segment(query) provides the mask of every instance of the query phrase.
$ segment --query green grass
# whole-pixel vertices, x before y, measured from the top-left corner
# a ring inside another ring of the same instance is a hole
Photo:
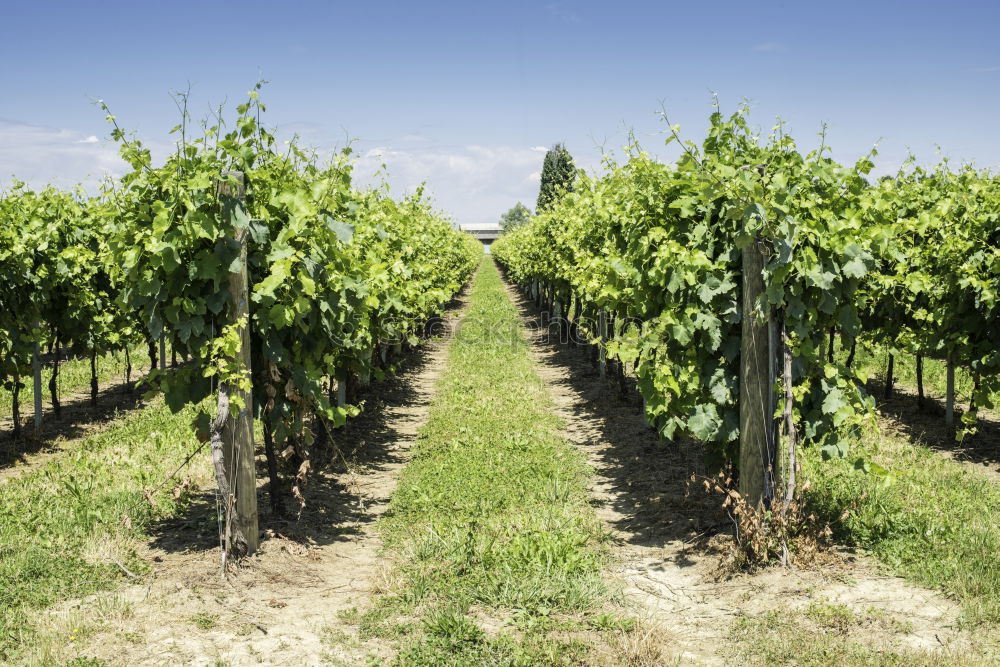
[[[209,630],[217,626],[218,618],[216,615],[205,612],[200,612],[191,617],[190,622],[196,627],[201,630]]]
[[[84,357],[63,361],[59,367],[58,394],[61,401],[74,392],[85,389],[89,391],[91,375],[89,358]],[[99,387],[104,388],[110,383],[125,382],[126,363],[124,351],[118,351],[98,357],[97,366]],[[138,346],[130,352],[133,367],[132,380],[136,380],[149,370],[149,360],[144,346]],[[32,414],[34,393],[32,377],[30,375],[22,379],[25,385],[20,392],[20,411],[23,419]],[[0,413],[9,419],[13,401],[12,391],[0,388]],[[52,374],[51,364],[44,364],[42,371],[43,399],[47,405],[50,399],[48,384]]]
[[[148,504],[142,490],[151,489],[178,466],[197,445],[190,425],[195,413],[194,406],[172,416],[159,399],[143,410],[127,415],[110,428],[67,447],[66,452],[27,474],[0,482],[0,661],[18,662],[16,658],[35,638],[38,612],[65,599],[77,598],[120,584],[124,576],[114,559],[134,573],[143,573],[145,563],[136,560],[133,548],[137,541],[145,541],[148,530],[158,520],[177,513],[187,501],[185,494],[175,501],[170,483],[156,494],[157,507]],[[207,471],[206,459],[197,458],[194,463]]]
[[[834,524],[840,538],[874,553],[889,569],[927,587],[940,589],[962,605],[962,622],[971,626],[985,626],[1000,632],[1000,486],[983,474],[943,457],[926,447],[900,438],[872,433],[853,444],[847,459],[821,462],[813,451],[806,459],[806,475],[813,482],[807,499],[827,517],[836,517],[846,510],[850,512],[844,521]],[[858,458],[877,463],[889,472],[885,475],[866,473],[854,468]]]
[[[560,424],[537,374],[515,309],[492,262],[486,257],[472,287],[469,309],[450,348],[447,366],[410,463],[406,466],[381,527],[399,581],[358,619],[362,636],[397,637],[401,649],[396,661],[400,665],[586,664],[590,641],[604,628],[590,622],[596,603],[609,600],[600,574],[604,558],[601,527],[587,503],[585,482],[589,473],[582,455],[556,435]],[[608,632],[622,632],[623,622],[606,627]]]
[[[893,571],[922,585],[942,591],[962,605],[962,623],[1000,630],[1000,487],[986,475],[936,453],[929,447],[896,434],[881,434],[872,430],[853,444],[846,460],[823,462],[812,452],[807,452],[806,471],[813,483],[808,502],[832,519],[848,509],[849,517],[835,525],[840,539],[872,552]],[[859,346],[854,366],[871,377],[884,379],[888,354],[884,346],[869,348]],[[942,399],[945,392],[946,364],[940,360],[924,359],[924,388],[927,396]],[[896,385],[913,389],[916,385],[915,362],[913,355],[900,354],[895,360]],[[960,367],[956,371],[956,401],[967,404],[973,381]],[[854,467],[859,459],[873,462],[888,471],[888,475],[861,472]],[[838,347],[838,356],[847,354]]]

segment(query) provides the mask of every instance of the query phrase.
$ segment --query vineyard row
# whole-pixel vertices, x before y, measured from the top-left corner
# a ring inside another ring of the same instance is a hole
[[[963,415],[962,434],[974,429],[977,408],[987,407],[1000,384],[1000,180],[990,172],[943,163],[931,171],[908,162],[895,177],[870,178],[875,152],[846,167],[831,159],[825,146],[804,154],[780,125],[765,138],[749,127],[745,107],[728,118],[715,112],[703,143],[684,142],[676,164],[660,163],[634,145],[622,164],[608,159],[603,176],[579,174],[572,189],[527,224],[500,238],[490,250],[514,281],[551,310],[571,320],[611,358],[634,368],[648,421],[667,439],[688,436],[703,442],[714,468],[731,462],[740,473],[740,490],[753,502],[793,496],[797,445],[817,445],[827,457],[843,457],[875,406],[851,364],[859,340],[888,346],[891,352],[942,359],[967,368],[973,380],[972,409]],[[836,339],[850,351],[846,356],[833,354]],[[669,142],[681,139],[672,125]]]

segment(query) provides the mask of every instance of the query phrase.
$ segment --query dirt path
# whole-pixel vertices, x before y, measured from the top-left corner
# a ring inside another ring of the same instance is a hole
[[[93,597],[51,612],[53,633],[69,632],[77,614],[93,615],[101,604],[107,630],[86,638],[72,655],[95,656],[112,664],[135,665],[367,664],[373,657],[386,657],[389,649],[375,640],[364,641],[357,636],[357,625],[343,621],[358,609],[365,608],[385,577],[379,558],[381,542],[373,525],[386,508],[419,427],[423,424],[437,380],[444,368],[450,339],[447,335],[415,352],[398,376],[379,385],[367,398],[363,414],[351,422],[341,440],[345,456],[338,466],[315,473],[306,490],[308,506],[299,522],[262,521],[270,538],[263,541],[261,551],[223,581],[218,573],[219,550],[212,545],[215,525],[210,506],[161,528],[162,537],[150,544],[143,555],[151,565],[153,573],[111,595]],[[453,326],[466,306],[464,295],[445,318]]]
[[[773,568],[755,575],[722,576],[720,567],[728,542],[728,518],[719,511],[720,497],[707,495],[691,482],[691,475],[703,473],[700,450],[694,442],[664,443],[646,423],[634,388],[623,398],[618,385],[600,377],[590,361],[589,349],[550,342],[539,324],[535,306],[512,289],[509,293],[519,306],[526,326],[532,331],[538,371],[548,386],[556,411],[566,420],[565,437],[584,451],[595,471],[590,494],[597,513],[617,539],[617,563],[610,574],[653,634],[662,637],[665,651],[683,664],[735,662],[729,640],[731,623],[740,616],[806,608],[811,602],[826,601],[864,612],[875,608],[897,619],[909,631],[882,636],[872,628],[870,642],[880,642],[901,650],[931,651],[958,647],[963,640],[950,629],[959,612],[956,605],[937,594],[911,585],[900,578],[881,575],[872,563],[848,554],[833,555],[818,569]]]

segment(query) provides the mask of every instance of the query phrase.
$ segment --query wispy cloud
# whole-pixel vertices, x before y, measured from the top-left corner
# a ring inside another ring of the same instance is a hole
[[[409,146],[405,147],[381,146],[362,151],[355,168],[355,180],[360,185],[376,184],[381,178],[380,167],[386,165],[387,180],[395,196],[412,192],[423,182],[437,205],[463,223],[495,222],[500,214],[519,201],[533,208],[536,198],[542,157],[536,147],[523,147],[500,145],[469,145],[465,146]]]
[[[786,49],[783,44],[776,42],[767,42],[758,44],[753,47],[753,51],[757,53],[777,53],[784,52]]]
[[[294,120],[283,124],[280,129],[283,134],[293,134],[299,136],[313,136],[318,135],[326,130],[326,126],[320,123],[303,120]]]
[[[92,135],[88,136],[72,130],[34,125],[13,120],[0,119],[0,183],[9,183],[12,177],[28,182],[33,188],[51,184],[66,188],[81,183],[92,186],[107,176],[117,176],[125,172],[126,166],[119,156],[117,147],[113,142],[103,141]]]
[[[545,9],[550,15],[559,20],[568,23],[579,23],[581,19],[578,13],[564,3],[552,3],[545,5]]]
[[[495,222],[501,213],[519,201],[533,208],[537,195],[541,167],[547,147],[527,145],[447,145],[418,134],[406,134],[356,146],[355,181],[358,187],[377,186],[385,176],[395,198],[411,193],[422,184],[437,206],[461,222]],[[10,183],[13,175],[37,188],[50,184],[66,188],[82,183],[92,192],[104,177],[119,177],[130,169],[120,158],[114,142],[73,130],[40,126],[0,118],[0,187]],[[172,149],[172,143],[144,139],[144,145],[152,151],[154,163],[159,163]],[[291,130],[303,135],[320,134],[309,123],[295,123],[283,128],[283,134]]]
[[[50,185],[68,189],[81,184],[90,191],[96,191],[98,185],[107,177],[118,178],[132,169],[119,156],[119,147],[114,141],[68,128],[60,128],[30,124],[16,120],[0,118],[0,188],[10,184],[13,178],[26,182],[34,189]],[[176,149],[174,143],[157,138],[149,139],[140,137],[145,148],[149,149],[155,165]]]
[[[1000,71],[1000,65],[993,66],[984,66],[967,68],[965,71],[969,72],[978,73],[992,72],[996,72]]]

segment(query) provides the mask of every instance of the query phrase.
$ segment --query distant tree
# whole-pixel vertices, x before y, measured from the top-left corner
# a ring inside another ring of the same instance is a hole
[[[558,143],[547,152],[544,160],[540,183],[540,189],[536,207],[536,211],[540,213],[553,207],[564,192],[572,191],[576,172],[573,158],[562,143]]]
[[[500,223],[501,230],[504,232],[510,231],[518,226],[525,224],[530,218],[532,214],[530,209],[518,201],[515,206],[510,209],[501,216]]]

